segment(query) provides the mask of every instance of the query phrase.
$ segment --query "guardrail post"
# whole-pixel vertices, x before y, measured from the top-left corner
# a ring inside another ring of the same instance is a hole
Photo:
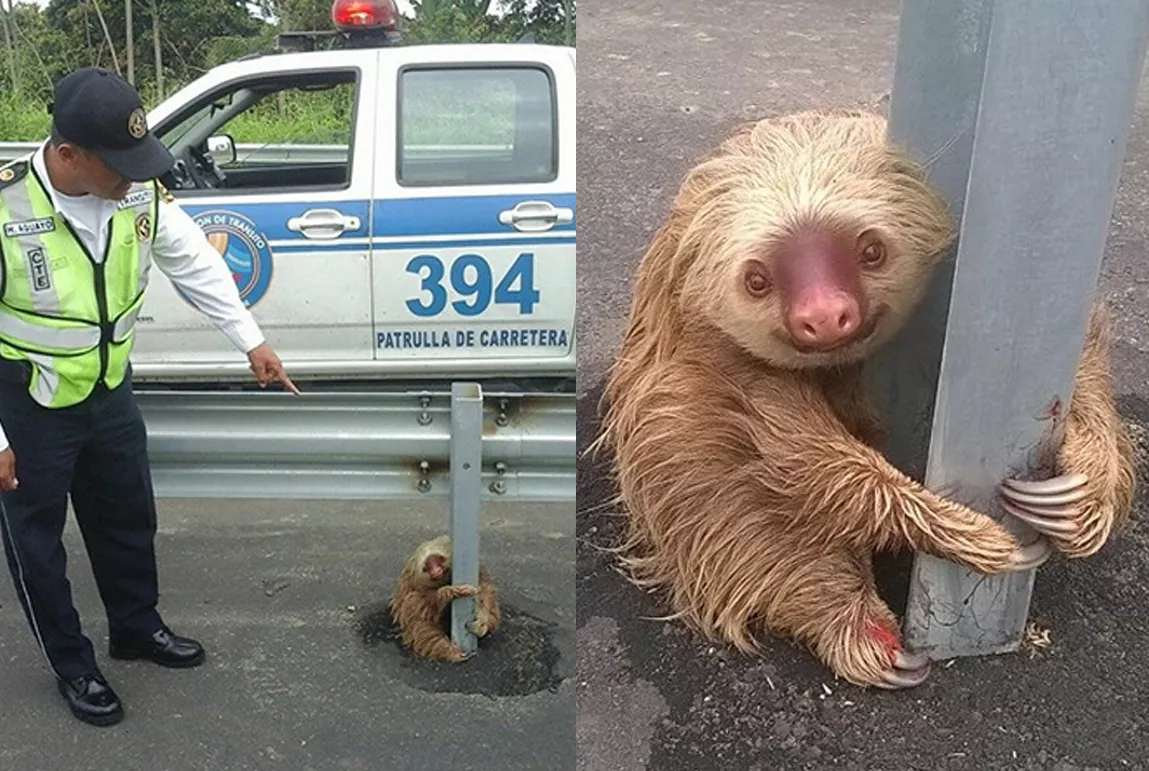
[[[1054,405],[1069,406],[1093,292],[1096,286],[1149,32],[1149,0],[1120,0],[1095,6],[1070,0],[924,0],[903,3],[891,106],[890,137],[930,166],[932,177],[951,204],[961,226],[955,261],[941,270],[921,308],[902,336],[883,353],[875,378],[889,421],[888,458],[925,484],[1006,521],[1011,529],[1032,538],[1032,530],[1001,510],[996,488],[1002,478],[1032,471],[1043,477],[1050,474],[1051,452],[1060,442],[1063,420],[1051,420]],[[936,658],[1015,651],[1024,631],[1035,573],[985,577],[920,553],[913,568],[905,625],[907,646]]]
[[[450,533],[452,541],[452,581],[456,584],[478,585],[479,559],[479,530],[483,421],[483,402],[481,386],[477,383],[453,382],[451,393],[450,481]],[[477,638],[465,626],[475,617],[475,598],[467,597],[452,601],[451,632],[453,642],[469,655],[477,650]]]

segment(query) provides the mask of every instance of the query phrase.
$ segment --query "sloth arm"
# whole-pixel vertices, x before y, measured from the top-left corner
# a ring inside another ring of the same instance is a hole
[[[1112,323],[1108,309],[1102,300],[1097,300],[1092,309],[1084,347],[1075,379],[1075,387],[1070,405],[1064,440],[1059,456],[1062,473],[1080,472],[1088,475],[1091,494],[1087,514],[1096,514],[1097,507],[1111,508],[1110,518],[1120,522],[1128,516],[1136,491],[1134,445],[1117,409],[1110,366],[1110,351],[1112,344]],[[1087,545],[1082,550],[1088,553],[1099,548],[1108,532],[1108,527],[1098,528],[1091,520],[1090,537],[1083,539]]]
[[[671,528],[720,526],[741,529],[747,516],[769,519],[772,526],[782,525],[801,542],[865,550],[914,549],[957,562],[985,574],[1013,568],[1019,545],[1013,536],[993,519],[932,492],[891,465],[884,456],[855,437],[839,419],[817,385],[798,375],[755,375],[743,389],[711,368],[678,364],[648,378],[628,411],[638,419],[626,426],[626,413],[620,413],[619,434],[632,437],[619,448],[620,483],[628,497],[646,512],[666,512]],[[705,519],[691,512],[707,511]]]
[[[979,572],[992,573],[1013,568],[1020,547],[1015,537],[986,515],[933,492],[889,463],[877,449],[869,446],[852,434],[814,386],[799,377],[785,376],[760,383],[766,397],[764,404],[756,393],[751,397],[754,416],[761,427],[754,435],[761,475],[755,480],[764,487],[767,497],[781,501],[792,528],[813,541],[844,542],[852,547],[875,550],[911,548],[960,563]]]

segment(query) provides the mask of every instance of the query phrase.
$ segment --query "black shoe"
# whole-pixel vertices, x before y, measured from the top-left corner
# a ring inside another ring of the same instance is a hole
[[[99,726],[108,726],[119,722],[123,717],[123,709],[117,695],[101,674],[90,674],[71,680],[57,679],[57,685],[60,692],[64,697],[74,715],[82,721]]]
[[[109,655],[116,659],[138,659],[145,658],[163,666],[175,668],[196,667],[205,660],[205,651],[201,644],[193,639],[177,636],[164,626],[148,637],[133,639],[109,639]]]

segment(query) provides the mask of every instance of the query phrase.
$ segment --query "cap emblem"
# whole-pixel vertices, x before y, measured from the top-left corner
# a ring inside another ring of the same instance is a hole
[[[147,131],[146,117],[142,108],[136,108],[130,115],[128,121],[128,130],[131,136],[137,140],[141,139],[146,135]]]

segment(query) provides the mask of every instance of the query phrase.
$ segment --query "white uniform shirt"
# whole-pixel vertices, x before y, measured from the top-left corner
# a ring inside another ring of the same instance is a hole
[[[213,321],[239,351],[246,353],[264,342],[264,336],[249,310],[244,306],[230,271],[220,254],[210,244],[201,228],[177,204],[159,200],[156,230],[151,252],[152,262],[189,298],[196,308]],[[44,146],[40,146],[32,160],[35,169],[48,188],[49,196],[58,213],[68,220],[94,259],[102,261],[112,216],[118,203],[91,195],[70,196],[52,188],[44,160]],[[9,442],[0,425],[0,452],[8,447]]]

